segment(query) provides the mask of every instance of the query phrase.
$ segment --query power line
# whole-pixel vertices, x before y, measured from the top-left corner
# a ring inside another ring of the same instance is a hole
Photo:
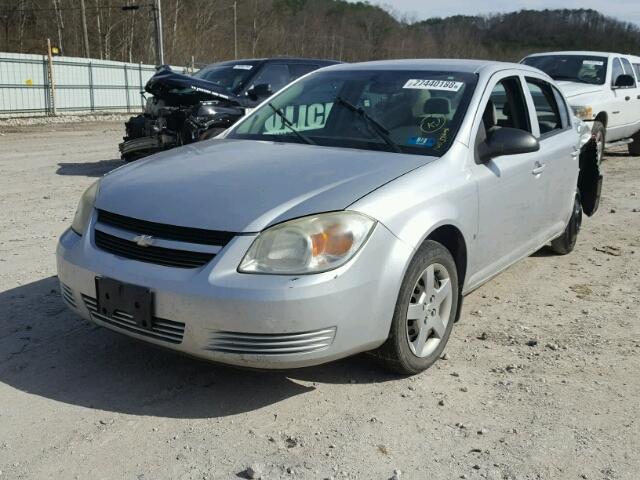
[[[0,13],[29,13],[53,11],[81,10],[80,6],[76,7],[61,7],[57,8],[49,7],[44,7],[26,8],[16,9],[0,8]],[[93,6],[86,6],[86,10],[108,10],[112,9],[121,10],[125,9],[130,10],[137,9],[134,7],[152,7],[154,4],[137,4],[133,5],[115,5]]]

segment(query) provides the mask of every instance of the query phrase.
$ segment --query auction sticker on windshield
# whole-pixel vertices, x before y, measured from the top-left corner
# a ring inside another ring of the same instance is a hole
[[[409,89],[423,89],[447,91],[454,92],[458,92],[465,83],[462,82],[446,80],[426,79],[409,79],[402,88]]]
[[[250,70],[254,67],[251,65],[239,64],[233,66],[233,69],[248,70]]]

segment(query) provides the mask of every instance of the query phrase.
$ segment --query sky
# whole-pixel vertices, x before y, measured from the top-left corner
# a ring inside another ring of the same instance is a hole
[[[370,3],[389,7],[402,17],[407,14],[419,21],[431,17],[444,17],[459,14],[469,15],[508,12],[524,9],[533,9],[590,8],[612,17],[640,25],[640,0],[611,0],[607,1],[597,0],[531,0],[527,1],[515,0],[466,0],[444,1],[422,0],[369,0]]]

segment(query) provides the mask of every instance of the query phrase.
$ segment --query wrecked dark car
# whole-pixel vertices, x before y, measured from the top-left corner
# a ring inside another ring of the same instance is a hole
[[[126,133],[119,148],[123,160],[132,161],[159,151],[213,137],[232,125],[250,109],[292,81],[305,74],[322,67],[338,63],[334,61],[297,58],[276,58],[227,61],[206,66],[192,75],[177,73],[168,66],[163,66],[146,84],[145,91],[151,95],[147,100],[144,113],[130,118],[125,124]]]

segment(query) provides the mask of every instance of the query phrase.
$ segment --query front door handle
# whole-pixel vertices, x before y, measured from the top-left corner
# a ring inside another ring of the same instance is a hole
[[[627,101],[629,101],[631,97],[630,96],[626,96],[625,99]]]
[[[543,164],[537,161],[534,163],[535,166],[532,171],[531,171],[533,175],[538,175],[542,173],[546,167],[546,164]]]

